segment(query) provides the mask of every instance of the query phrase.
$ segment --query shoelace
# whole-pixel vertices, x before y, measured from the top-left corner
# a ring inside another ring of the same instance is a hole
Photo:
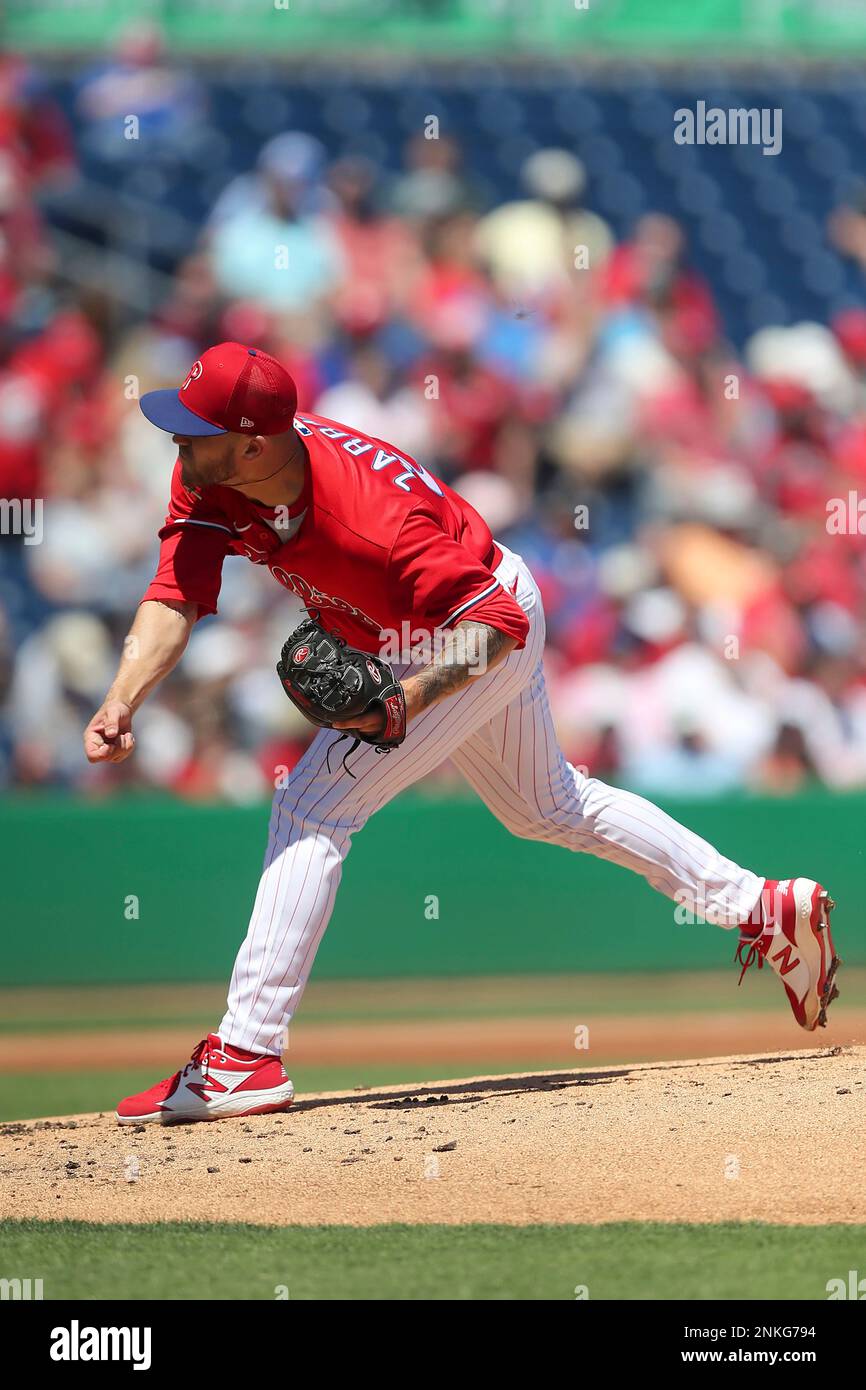
[[[185,1077],[193,1067],[200,1067],[203,1077],[207,1077],[208,1072],[209,1054],[208,1039],[203,1039],[196,1046],[192,1054],[190,1061],[185,1065],[182,1075]]]
[[[748,968],[753,965],[756,956],[759,970],[763,967],[764,955],[759,948],[764,932],[750,937],[741,937],[735,955],[735,961],[742,966],[741,973],[738,982],[739,987]],[[749,947],[744,959],[742,953],[745,946]]]
[[[170,1087],[179,1074],[184,1079],[194,1066],[200,1066],[204,1077],[207,1078],[209,1055],[209,1051],[206,1039],[202,1039],[196,1046],[190,1060],[184,1067],[180,1073],[175,1073],[171,1076],[162,1079],[158,1084],[158,1088],[166,1089]]]

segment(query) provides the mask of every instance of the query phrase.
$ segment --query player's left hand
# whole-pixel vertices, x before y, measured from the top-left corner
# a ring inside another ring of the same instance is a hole
[[[375,655],[350,646],[345,639],[330,633],[313,619],[308,618],[298,626],[283,645],[276,670],[286,695],[310,722],[387,750],[399,746],[406,734],[405,693],[390,665]]]
[[[356,730],[364,734],[376,736],[383,732],[385,725],[385,718],[383,712],[374,710],[367,714],[362,715],[350,720],[338,721],[333,721],[332,727],[339,730],[349,732]],[[415,688],[411,679],[401,683],[406,702],[406,715],[407,721],[420,711],[420,707],[415,698]]]
[[[384,731],[385,723],[384,715],[380,712],[373,711],[350,720],[334,721],[331,727],[348,732],[357,731],[364,734],[376,736]]]

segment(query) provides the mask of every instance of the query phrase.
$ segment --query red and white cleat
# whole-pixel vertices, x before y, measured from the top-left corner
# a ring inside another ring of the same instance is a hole
[[[218,1035],[209,1035],[194,1048],[191,1059],[182,1070],[141,1093],[124,1099],[117,1108],[116,1119],[120,1124],[157,1123],[166,1124],[247,1116],[287,1110],[292,1102],[294,1090],[278,1056],[249,1053],[222,1043]]]
[[[826,1025],[828,1008],[839,993],[833,981],[841,961],[835,954],[829,924],[830,913],[836,905],[825,889],[815,881],[806,877],[778,881],[767,880],[761,897],[762,913],[760,922],[740,924],[743,931],[735,958],[742,966],[739,984],[756,958],[760,969],[766,960],[783,982],[795,1019],[807,1032]]]

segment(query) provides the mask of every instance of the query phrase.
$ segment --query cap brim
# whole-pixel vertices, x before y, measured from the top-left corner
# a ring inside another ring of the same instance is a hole
[[[229,432],[197,415],[181,403],[178,391],[169,389],[149,391],[142,396],[139,403],[143,414],[155,426],[170,433],[193,437],[223,434]]]

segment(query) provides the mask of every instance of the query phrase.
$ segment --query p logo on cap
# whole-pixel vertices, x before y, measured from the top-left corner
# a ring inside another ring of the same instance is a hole
[[[292,427],[297,404],[297,391],[293,379],[279,361],[268,354],[235,342],[225,342],[208,349],[193,365],[179,390],[160,390],[148,392],[141,398],[140,408],[150,422],[167,432],[192,437],[238,432],[269,436],[284,433]]]
[[[201,374],[203,369],[201,360],[199,358],[193,365],[188,376],[182,385],[181,390],[186,389],[192,381],[198,378]]]

